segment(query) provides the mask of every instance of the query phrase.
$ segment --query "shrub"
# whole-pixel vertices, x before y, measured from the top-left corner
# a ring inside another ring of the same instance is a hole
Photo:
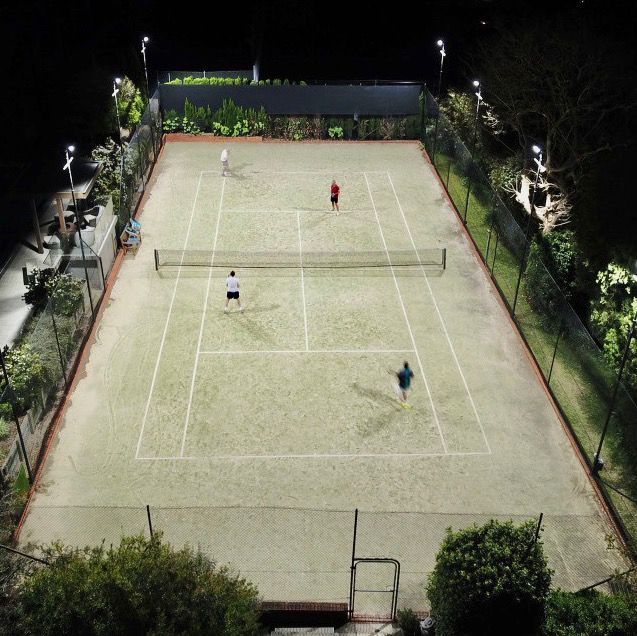
[[[488,173],[490,183],[497,192],[503,193],[507,192],[507,188],[513,187],[517,179],[521,173],[521,168],[520,159],[514,155],[501,160],[497,159],[491,160]]]
[[[149,539],[139,536],[123,538],[119,546],[72,549],[56,544],[44,551],[51,564],[26,577],[18,589],[17,608],[20,619],[14,627],[16,634],[37,634],[44,636],[59,634],[164,634],[214,634],[220,636],[253,636],[259,633],[257,611],[257,590],[251,583],[218,566],[206,556],[187,547],[177,550],[162,542],[160,534]]]
[[[73,316],[83,304],[84,292],[84,281],[65,274],[62,275],[58,274],[48,279],[46,285],[47,294],[53,303],[53,309],[56,314],[67,316]]]
[[[328,130],[328,134],[331,139],[342,139],[343,137],[343,128],[339,126],[333,126],[335,127],[330,127]]]
[[[89,203],[92,205],[98,204],[105,205],[110,197],[113,201],[114,211],[118,215],[120,206],[120,172],[121,148],[110,136],[103,145],[96,146],[91,153],[91,158],[95,161],[101,162],[104,166],[91,192]],[[129,169],[125,169],[123,176],[125,181],[132,176]],[[124,143],[124,150],[128,147]]]
[[[34,268],[28,276],[27,285],[27,291],[22,297],[27,305],[32,305],[37,308],[45,306],[48,300],[47,282],[55,276],[55,270],[51,268],[42,269]]]
[[[427,591],[436,625],[437,636],[515,634],[519,636],[536,633],[543,620],[545,600],[549,590],[551,573],[547,566],[541,543],[534,540],[535,524],[532,520],[517,527],[511,522],[491,521],[481,527],[475,526],[456,532],[449,529],[437,555],[435,568],[430,576]]]
[[[606,269],[598,274],[597,281],[599,288],[599,298],[592,303],[591,322],[596,335],[603,343],[604,356],[611,366],[618,372],[624,352],[628,343],[628,339],[634,318],[637,314],[637,285],[628,269],[616,263],[610,263]],[[634,391],[637,392],[637,338],[633,338],[630,347],[630,351],[622,380]]]
[[[542,250],[535,239],[531,245],[525,274],[526,290],[526,297],[532,307],[537,310],[541,319],[552,324],[560,314],[563,304],[563,295],[545,266],[542,259]]]
[[[570,593],[558,590],[550,593],[548,599],[546,607],[546,618],[542,636],[617,636],[637,634],[637,597],[628,594],[612,595],[607,595],[592,591],[581,593]]]
[[[9,350],[7,346],[3,350],[8,377],[15,394],[19,409],[24,412],[30,408],[36,400],[40,398],[40,392],[46,380],[46,372],[40,356],[27,342]]]
[[[0,416],[0,440],[4,439],[5,438],[9,435],[11,428],[9,421],[7,421],[4,417]]]
[[[398,610],[397,619],[398,617],[398,624],[402,631],[404,636],[420,636],[421,632],[420,625],[420,621],[412,609],[406,608]]]

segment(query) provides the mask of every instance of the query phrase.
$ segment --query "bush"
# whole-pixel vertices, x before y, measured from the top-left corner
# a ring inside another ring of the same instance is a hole
[[[330,127],[328,130],[328,134],[331,139],[342,139],[343,137],[343,128],[339,126],[333,126],[335,127]]]
[[[46,380],[46,372],[39,354],[35,352],[29,344],[24,343],[10,350],[6,346],[3,350],[8,377],[17,399],[19,409],[24,412],[30,408],[35,400],[39,399],[41,390]],[[3,389],[4,382],[0,382],[0,389]]]
[[[57,314],[64,316],[73,316],[83,304],[84,294],[84,281],[65,274],[57,274],[46,281],[46,291],[53,303],[53,311]]]
[[[111,138],[107,138],[104,144],[96,146],[91,153],[91,158],[95,161],[101,162],[104,166],[91,192],[90,201],[90,205],[106,205],[109,198],[112,198],[115,214],[119,214],[120,202],[120,177],[121,147]],[[123,175],[125,181],[131,176],[130,171],[126,170]]]
[[[619,370],[634,318],[637,314],[637,284],[628,269],[616,263],[610,263],[605,271],[598,273],[597,280],[599,287],[599,298],[592,303],[591,321],[595,334],[603,343],[603,350],[605,358],[615,371]],[[637,394],[637,338],[632,338],[629,356],[624,370],[623,381]]]
[[[481,527],[475,526],[456,532],[449,529],[437,555],[435,568],[430,576],[427,590],[438,636],[515,634],[519,636],[536,633],[543,621],[545,600],[549,590],[551,573],[547,566],[541,543],[534,540],[535,524],[532,520],[517,527],[511,522],[491,521]]]
[[[402,631],[404,636],[420,636],[421,634],[420,621],[416,614],[409,607],[404,609],[398,610],[397,619],[398,617],[398,624]]]
[[[217,565],[204,555],[187,548],[176,550],[156,536],[150,539],[139,536],[124,538],[119,546],[72,549],[56,544],[44,551],[52,565],[41,569],[25,579],[18,589],[16,609],[19,617],[13,633],[47,635],[68,634],[100,635],[107,634],[153,634],[166,636],[180,634],[214,634],[218,636],[253,636],[258,633],[257,610],[257,590],[252,584]]]
[[[563,295],[545,266],[542,259],[542,249],[535,239],[531,245],[525,274],[526,290],[526,296],[529,303],[538,313],[541,319],[550,324],[554,324],[560,314],[563,304]]]
[[[637,597],[628,594],[610,595],[601,594],[594,591],[588,591],[584,593],[570,593],[558,590],[550,593],[546,607],[546,619],[542,636],[619,636],[637,634]]]
[[[34,268],[28,276],[27,287],[27,291],[22,297],[27,305],[32,305],[36,308],[41,308],[46,305],[48,299],[47,284],[49,280],[55,276],[55,270],[51,268],[42,269]]]

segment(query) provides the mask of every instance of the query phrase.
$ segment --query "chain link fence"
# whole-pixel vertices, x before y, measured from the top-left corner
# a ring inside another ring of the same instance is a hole
[[[68,241],[57,249],[53,248],[39,269],[52,269],[81,283],[81,303],[69,312],[69,300],[64,290],[49,290],[50,301],[35,310],[23,326],[21,334],[13,349],[30,352],[35,357],[28,362],[43,367],[41,380],[28,376],[26,368],[20,371],[19,364],[0,375],[0,419],[9,430],[0,443],[3,458],[0,473],[1,478],[15,478],[22,467],[31,481],[41,459],[43,445],[56,409],[68,389],[71,375],[82,345],[93,326],[117,249],[113,235],[113,206],[110,199],[92,235],[92,245],[77,237],[78,242]],[[122,154],[120,197],[116,207],[118,234],[133,215],[144,192],[153,166],[157,159],[162,144],[162,125],[158,92],[154,93],[144,111],[140,124]],[[20,395],[20,385],[30,386],[27,397]]]
[[[612,398],[617,375],[607,362],[602,352],[537,254],[532,251],[526,219],[516,218],[489,183],[481,168],[440,110],[432,95],[427,91],[423,143],[443,183],[492,278],[533,355],[553,395],[606,499],[624,533],[634,554],[637,550],[637,405],[624,386],[620,386],[615,403]],[[595,457],[606,419],[610,415],[610,422],[600,455],[605,462],[602,472],[595,470]]]
[[[448,527],[456,530],[485,523],[494,518],[519,524],[529,520],[538,521],[540,516],[409,512],[377,512],[359,511],[355,537],[355,511],[271,508],[150,507],[148,513],[145,507],[35,506],[31,507],[21,534],[21,543],[37,554],[36,544],[60,538],[67,545],[117,544],[123,535],[162,532],[164,539],[176,547],[188,545],[201,551],[220,564],[226,564],[257,585],[262,599],[272,601],[349,602],[352,558],[392,558],[400,563],[398,606],[421,611],[428,609],[425,588],[435,564],[435,557]],[[608,531],[598,515],[544,515],[540,535],[553,575],[553,586],[572,591],[593,585],[627,567],[619,550],[609,549],[604,538]],[[382,615],[388,613],[391,603],[392,573],[386,564],[362,563],[357,571],[356,612],[370,615]]]

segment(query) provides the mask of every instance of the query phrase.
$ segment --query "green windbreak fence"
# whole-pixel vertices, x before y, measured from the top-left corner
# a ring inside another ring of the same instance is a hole
[[[440,110],[428,90],[425,94],[425,126],[422,140],[435,168],[503,299],[536,360],[539,367],[592,472],[604,425],[611,409],[610,421],[600,456],[605,467],[594,475],[625,534],[632,552],[637,553],[637,405],[626,388],[620,385],[615,403],[611,403],[617,375],[549,272],[538,258],[529,259],[530,245],[518,221],[491,186],[483,171]],[[542,294],[536,293],[541,280]]]

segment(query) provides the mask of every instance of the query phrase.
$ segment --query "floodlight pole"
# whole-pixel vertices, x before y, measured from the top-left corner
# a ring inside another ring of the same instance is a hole
[[[63,170],[68,170],[71,189],[72,198],[75,210],[75,213],[80,246],[87,287],[93,320],[95,317],[95,309],[93,301],[85,255],[83,238],[81,232],[81,226],[82,220],[80,217],[80,211],[76,199],[72,175],[71,164],[74,158],[68,154],[75,149],[71,146],[65,150],[66,162],[63,167]]]
[[[532,195],[531,194],[530,210],[526,225],[524,234],[525,244],[523,247],[524,251],[521,257],[519,272],[514,299],[511,312],[514,317],[518,298],[520,285],[526,262],[526,245],[529,241],[528,235],[532,217],[534,216],[535,210],[535,200],[538,182],[540,173],[546,171],[545,167],[542,163],[543,154],[541,150],[538,146],[533,146],[533,150],[538,156],[538,158],[533,158],[537,166]]]
[[[479,80],[474,80],[473,85],[477,90],[475,93],[477,100],[476,113],[474,127],[474,132],[471,152],[474,153],[477,139],[477,133],[480,107],[482,99],[480,84]],[[471,189],[471,179],[469,175],[469,181],[467,190],[463,220],[466,225],[469,201]]]
[[[441,91],[441,87],[443,74],[443,70],[444,60],[446,53],[443,40],[438,40],[437,44],[440,48],[440,52],[441,60],[440,58],[439,78],[437,95],[437,99],[440,100]]]
[[[146,55],[146,45],[149,41],[149,37],[145,36],[142,39],[142,46],[141,51],[143,59],[146,87],[146,93],[148,105],[148,109],[150,122],[149,123],[154,160],[157,161],[157,160],[154,131],[153,130],[153,122],[150,98],[149,86]]]
[[[436,103],[436,120],[434,134],[434,139],[432,151],[432,162],[435,164],[438,136],[439,121],[440,115],[440,100],[442,76],[443,72],[444,57],[447,55],[444,47],[444,43],[441,39],[436,42],[440,48],[440,53],[441,57],[440,64],[439,79]]]
[[[0,363],[7,389],[11,397],[11,404],[12,412],[16,426],[20,445],[27,472],[29,483],[32,484],[34,480],[22,433],[15,403],[15,394],[11,386],[2,349],[0,347]]]
[[[113,82],[113,91],[112,95],[115,102],[115,110],[117,123],[120,152],[120,176],[119,199],[119,208],[118,212],[121,212],[123,197],[123,156],[124,152],[121,134],[121,125],[119,115],[118,99],[117,95],[119,92],[117,85],[121,83],[121,78],[115,78]],[[130,210],[129,212],[129,219],[130,217]]]

